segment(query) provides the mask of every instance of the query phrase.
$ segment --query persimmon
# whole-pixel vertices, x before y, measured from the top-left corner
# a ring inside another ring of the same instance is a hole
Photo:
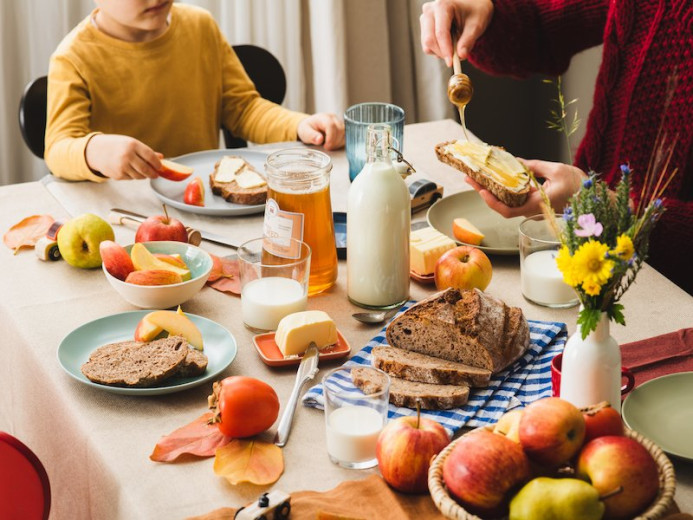
[[[254,378],[243,376],[231,376],[213,384],[213,395],[209,397],[209,406],[215,413],[213,420],[224,435],[234,438],[250,437],[266,430],[274,423],[278,416],[280,406],[278,397],[273,388],[266,383]]]

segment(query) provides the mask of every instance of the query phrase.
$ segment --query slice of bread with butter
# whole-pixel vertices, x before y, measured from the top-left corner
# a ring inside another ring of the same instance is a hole
[[[275,341],[281,352],[285,357],[302,355],[307,349],[314,342],[319,350],[337,343],[338,338],[336,325],[326,312],[318,310],[310,310],[289,314],[280,320],[275,336]]]
[[[210,186],[214,194],[221,196],[229,202],[248,205],[262,204],[266,201],[268,188],[265,178],[253,168],[253,166],[240,156],[225,156],[215,164],[214,170],[210,175]]]
[[[438,144],[435,148],[436,154],[439,160],[461,171],[486,188],[505,204],[512,207],[521,206],[526,201],[530,187],[530,177],[525,167],[511,154],[500,147],[463,140],[458,140]]]

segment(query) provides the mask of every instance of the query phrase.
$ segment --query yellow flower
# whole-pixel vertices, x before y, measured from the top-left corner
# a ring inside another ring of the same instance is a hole
[[[573,264],[571,255],[567,246],[562,246],[559,251],[556,260],[557,266],[563,275],[564,282],[573,287],[576,287],[579,283],[575,276]]]
[[[590,240],[587,242],[583,243],[575,253],[572,260],[575,276],[579,283],[586,284],[593,289],[594,285],[602,286],[611,276],[614,262],[606,258],[606,254],[609,249],[607,245],[597,241]]]
[[[601,286],[598,284],[585,281],[585,282],[582,283],[582,287],[586,294],[590,296],[598,296],[601,290]]]
[[[617,239],[617,243],[615,248],[611,252],[611,254],[618,257],[622,260],[627,262],[631,259],[634,253],[634,247],[631,239],[628,235],[622,234]]]

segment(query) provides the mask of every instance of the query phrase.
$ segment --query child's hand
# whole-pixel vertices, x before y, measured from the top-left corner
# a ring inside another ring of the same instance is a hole
[[[307,144],[318,145],[323,145],[326,150],[332,150],[344,147],[345,137],[344,122],[334,114],[324,113],[316,113],[302,120],[299,124],[297,130],[298,136],[301,141]]]
[[[97,134],[90,139],[85,151],[86,161],[90,169],[115,180],[124,180],[150,178],[156,178],[161,167],[160,159],[164,156],[156,152],[143,143],[128,136],[112,134]]]

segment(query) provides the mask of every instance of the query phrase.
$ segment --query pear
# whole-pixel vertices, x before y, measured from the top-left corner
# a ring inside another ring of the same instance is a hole
[[[562,519],[581,520],[598,520],[602,518],[605,508],[596,489],[586,481],[570,478],[555,479],[546,477],[538,477],[526,484],[511,500],[509,518],[511,520],[558,520]]]

